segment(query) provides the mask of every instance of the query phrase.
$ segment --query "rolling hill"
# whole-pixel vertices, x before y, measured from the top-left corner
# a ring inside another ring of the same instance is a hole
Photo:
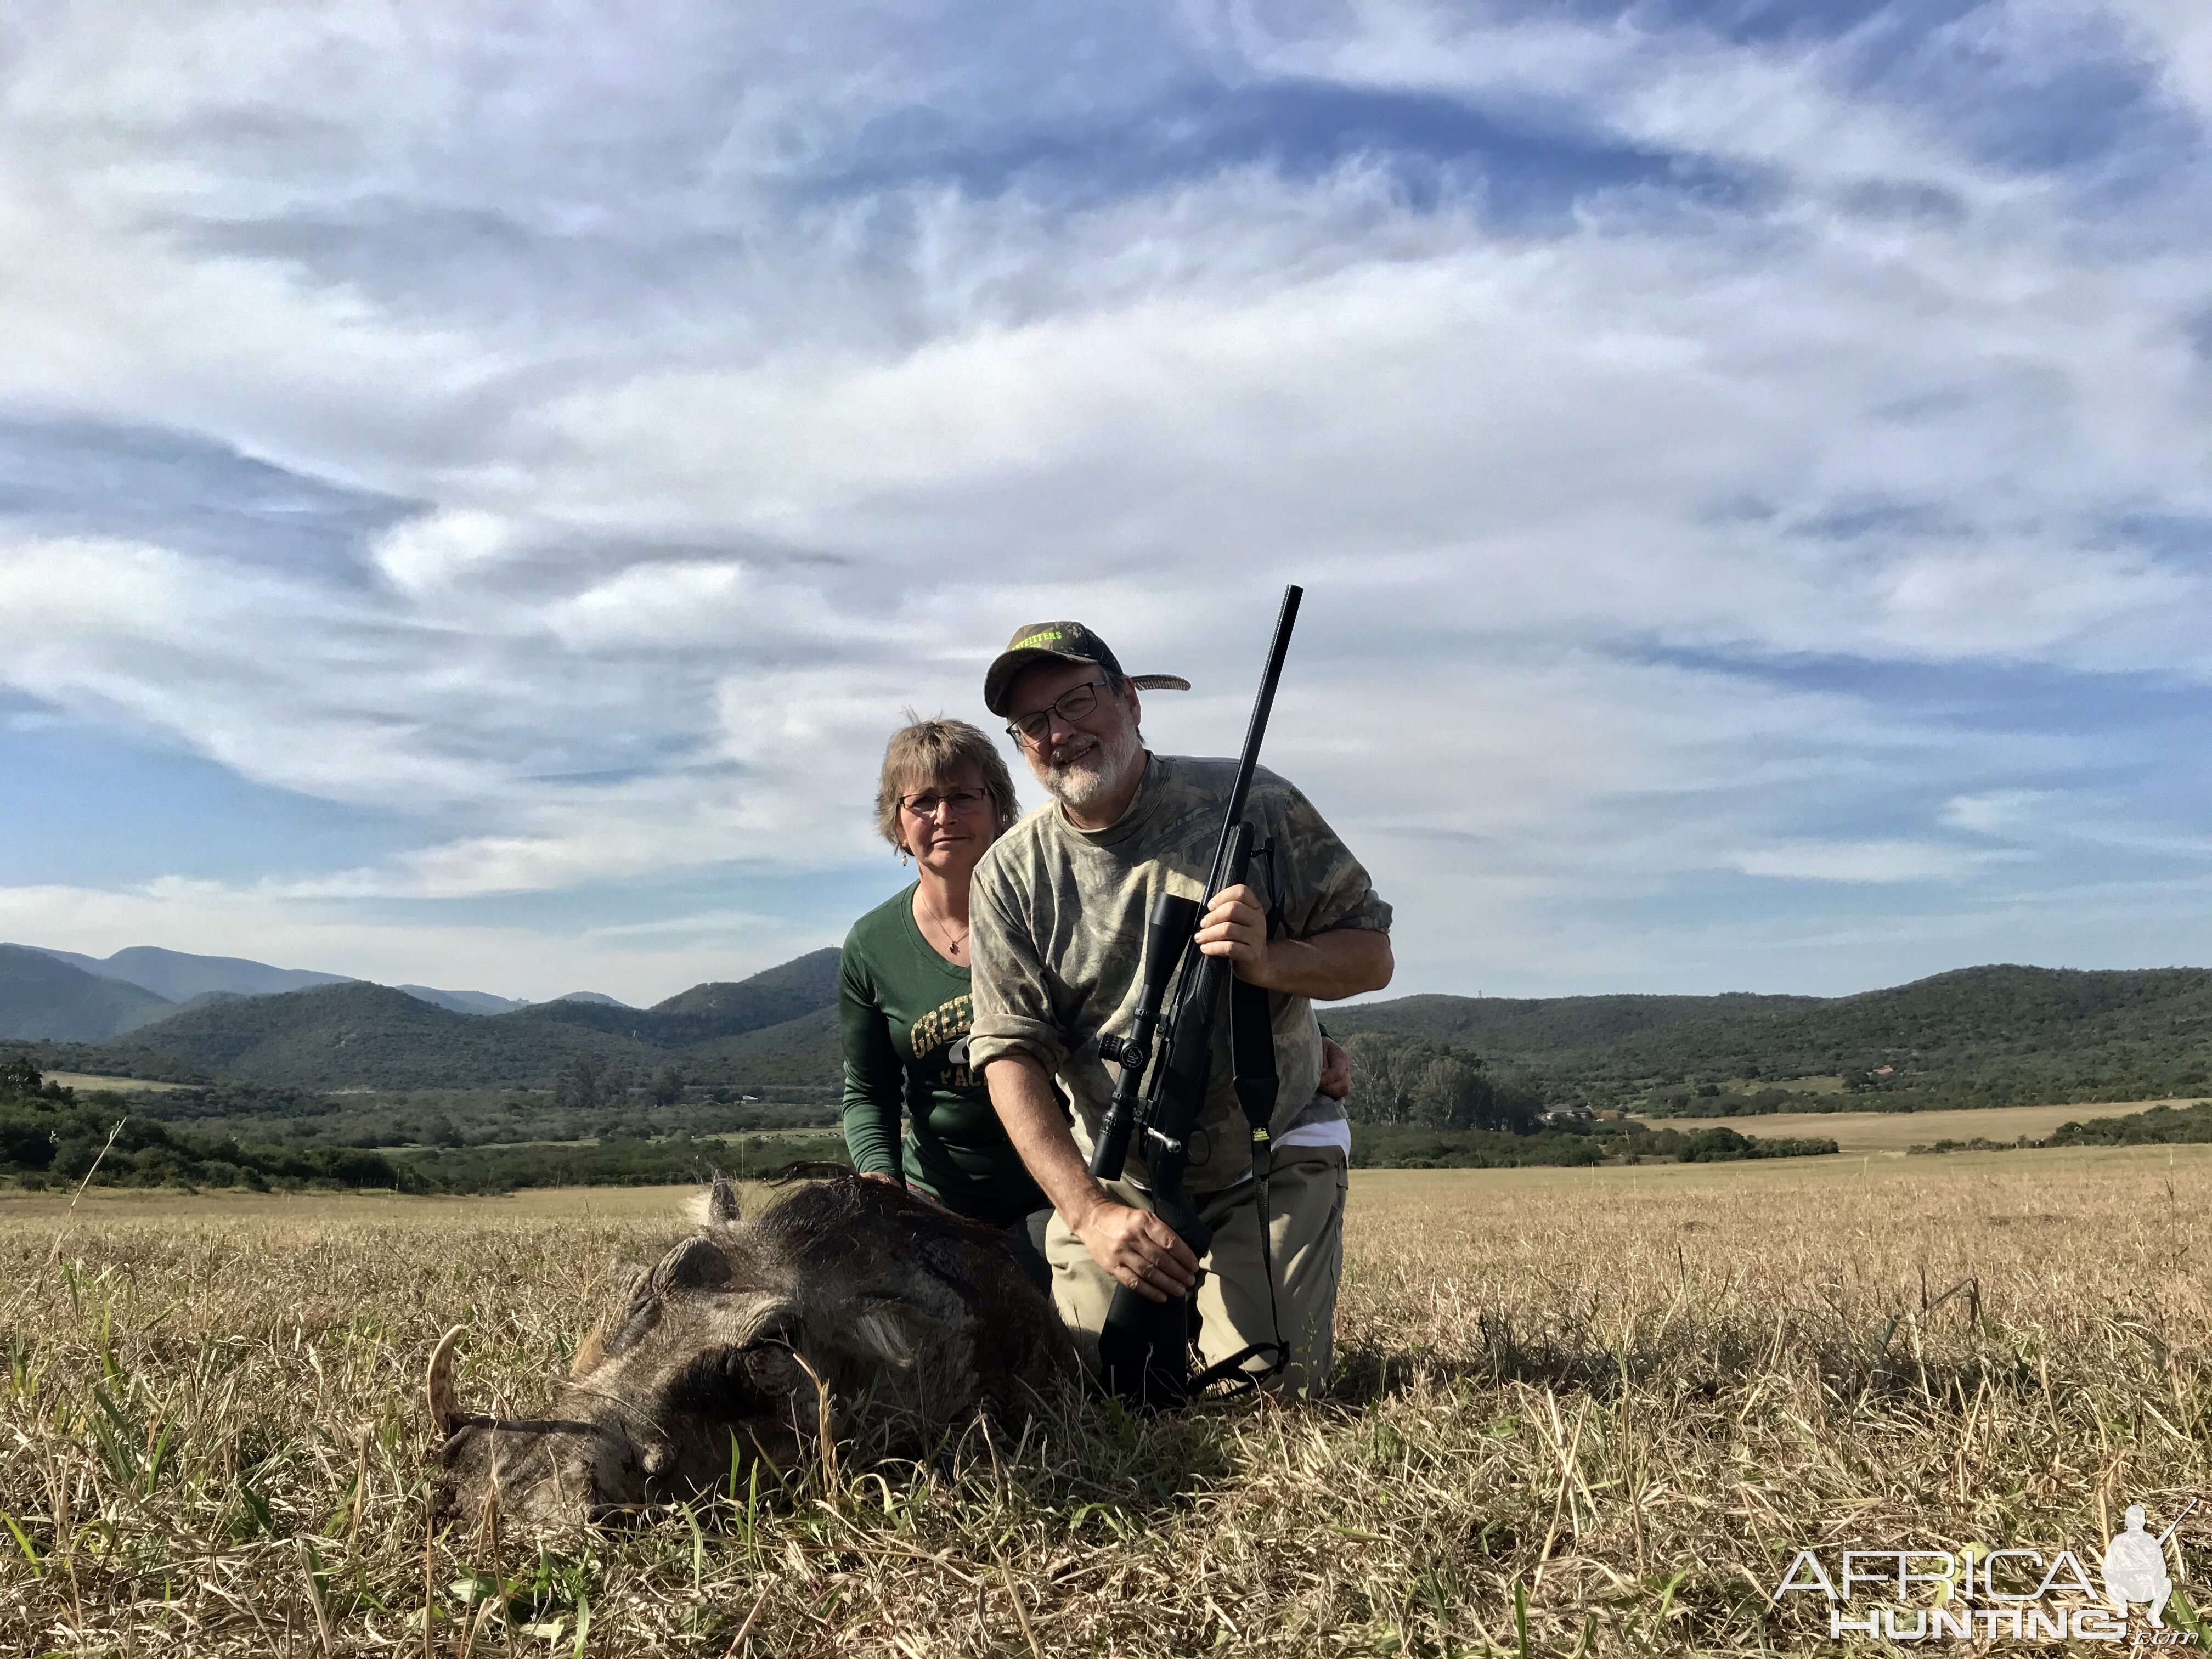
[[[310,970],[282,969],[252,960],[192,954],[143,945],[118,950],[105,959],[42,947],[42,952],[98,976],[131,984],[178,1005],[210,993],[254,995],[275,994],[344,981],[345,976]]]
[[[1872,1109],[1919,1109],[2212,1095],[2212,971],[2191,969],[2089,972],[2002,965],[1964,969],[1856,996],[1606,996],[1528,1000],[1419,995],[1325,1009],[1334,1035],[1372,1032],[1449,1044],[1498,1072],[1516,1073],[1549,1100],[1581,1097],[1598,1104],[1668,1102],[1703,1088],[1745,1091],[1808,1078],[1841,1078],[1843,1091],[1804,1097],[1805,1103]],[[548,1087],[576,1052],[599,1054],[617,1076],[639,1083],[671,1067],[697,1087],[834,1086],[839,1073],[835,1008],[837,951],[825,948],[741,981],[701,984],[645,1010],[576,998],[487,1016],[452,1012],[398,991],[357,981],[172,1009],[140,994],[24,950],[0,955],[0,1007],[52,1009],[36,1020],[15,1015],[0,1033],[62,1036],[100,1031],[139,1076],[160,1066],[303,1090]],[[35,995],[22,975],[45,975]]]
[[[832,1005],[780,1024],[704,1044],[690,1051],[688,1066],[700,1076],[723,1076],[732,1080],[826,1087],[840,1084],[842,1075],[836,1007]]]
[[[1632,1100],[1681,1086],[1840,1075],[1860,1106],[1896,1109],[2148,1098],[2205,1091],[2212,1082],[2212,970],[2189,969],[2089,972],[2000,964],[1960,970],[1849,997],[1578,998],[1536,1002],[1428,996],[1350,1006],[1326,1014],[1333,1034],[1370,1031],[1464,1044],[1497,1066],[1521,1070],[1554,1092],[1581,1092],[1601,1103]]]
[[[134,985],[98,975],[41,951],[14,945],[0,945],[0,1037],[96,1042],[110,1038],[175,1012],[174,1002]]]
[[[641,1063],[655,1055],[647,1046],[562,1024],[520,1025],[516,1014],[483,1016],[455,1012],[392,988],[352,981],[275,995],[227,1000],[186,1010],[131,1034],[131,1045],[247,1082],[318,1090],[463,1088],[494,1084],[527,1086],[549,1085],[568,1054],[581,1048]]]
[[[448,990],[404,982],[394,988],[422,1000],[455,1012],[474,1015],[489,1015],[508,1012],[530,1005],[524,1000],[502,997],[489,993],[464,990]]]
[[[313,970],[280,968],[250,959],[194,954],[142,945],[122,949],[104,958],[47,947],[27,947],[96,976],[131,985],[179,1006],[210,995],[252,996],[277,994],[326,985],[358,982],[349,976]],[[471,990],[454,990],[409,983],[393,988],[451,1011],[472,1015],[495,1014],[531,1006],[526,1000]],[[589,992],[570,994],[617,1006],[613,999]],[[0,999],[0,1022],[6,1021],[9,1005]]]
[[[531,1028],[561,1026],[588,1030],[665,1049],[679,1049],[759,1030],[835,1004],[839,951],[825,947],[739,981],[714,981],[695,986],[645,1010],[578,996],[534,1005],[502,1018]]]

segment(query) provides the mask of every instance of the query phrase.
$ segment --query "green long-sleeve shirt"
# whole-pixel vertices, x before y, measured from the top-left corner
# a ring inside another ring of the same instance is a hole
[[[969,969],[946,962],[928,945],[912,917],[913,884],[854,922],[840,954],[839,1006],[843,1064],[843,1127],[855,1169],[911,1182],[958,1213],[995,1224],[1007,1224],[1046,1204],[993,1111],[981,1077],[968,1065],[968,1036],[972,1016]],[[908,1120],[902,1143],[902,1108]]]

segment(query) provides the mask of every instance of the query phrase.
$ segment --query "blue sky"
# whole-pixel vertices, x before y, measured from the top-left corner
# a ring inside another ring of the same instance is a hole
[[[98,953],[138,943],[523,996],[591,988],[643,1002],[828,944],[901,876],[869,825],[875,760],[904,707],[979,718],[981,666],[1017,623],[1073,614],[1197,690],[1148,705],[1157,748],[1233,747],[1279,584],[1310,592],[1270,752],[1354,843],[1400,910],[1401,991],[1853,990],[1986,960],[2119,967],[2207,961],[2212,529],[2212,12],[2184,1],[1430,5],[811,6],[763,26],[726,7],[16,7],[0,25],[0,937]]]

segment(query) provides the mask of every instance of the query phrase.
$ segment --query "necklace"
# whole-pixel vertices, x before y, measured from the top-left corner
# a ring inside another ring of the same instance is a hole
[[[926,890],[918,888],[917,893],[923,911],[945,941],[945,949],[948,955],[957,957],[965,951],[972,930],[972,924],[957,938],[952,936],[951,924],[929,901]]]

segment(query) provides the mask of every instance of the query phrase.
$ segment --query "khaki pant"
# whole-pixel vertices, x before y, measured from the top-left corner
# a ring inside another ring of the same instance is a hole
[[[1283,1342],[1289,1364],[1268,1386],[1291,1395],[1318,1394],[1331,1371],[1334,1307],[1342,1261],[1342,1218],[1348,1182],[1345,1155],[1337,1148],[1299,1146],[1278,1152],[1268,1186],[1268,1242],[1273,1273],[1273,1307],[1261,1261],[1259,1188],[1252,1181],[1199,1198],[1200,1216],[1215,1231],[1196,1299],[1202,1322],[1200,1346],[1204,1363],[1212,1364],[1255,1342]],[[1096,1372],[1097,1339],[1117,1285],[1055,1213],[1045,1235],[1055,1304],[1087,1366]],[[1149,1195],[1125,1181],[1106,1183],[1116,1200],[1150,1211]]]

